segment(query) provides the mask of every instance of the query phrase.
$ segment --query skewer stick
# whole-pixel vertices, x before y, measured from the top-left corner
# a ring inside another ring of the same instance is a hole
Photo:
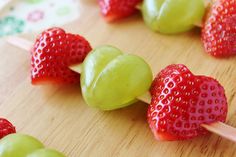
[[[14,45],[14,46],[22,49],[27,51],[31,51],[31,50],[33,43],[23,38],[15,36],[10,36],[12,37],[9,37],[5,40],[12,45]],[[69,68],[74,71],[80,73],[82,72],[82,68],[81,66],[83,65],[79,64],[76,64],[69,67]]]
[[[1,11],[9,5],[12,1],[13,0],[2,0],[2,2],[0,4],[0,11]]]
[[[0,15],[1,15],[8,9],[10,8],[8,7],[16,1],[14,0],[1,0],[0,7]]]
[[[203,0],[204,4],[206,10],[208,10],[212,2],[212,0]],[[202,28],[203,26],[203,21],[198,21],[194,23],[194,26]]]
[[[220,136],[230,140],[234,142],[236,142],[236,129],[221,122],[214,122],[216,123],[208,124],[202,124],[201,126],[207,130]],[[9,37],[8,39],[7,37],[7,42],[19,48],[26,50],[26,51],[30,51],[33,44],[29,41],[25,39],[18,37]],[[137,98],[137,99],[144,102],[148,104],[150,104],[151,100],[151,96],[149,92],[148,92],[143,95],[138,97]],[[83,65],[80,64],[71,66],[70,65],[70,69],[77,72],[81,73],[83,71],[81,66]]]
[[[204,0],[205,9],[206,7],[207,9],[212,2],[212,0]]]
[[[236,128],[234,128],[230,126],[225,124],[226,123],[218,122],[214,122],[216,123],[206,124],[205,124],[200,125],[210,132],[214,133],[218,135],[234,142],[236,142]]]
[[[151,96],[149,92],[146,92],[146,93],[142,95],[137,97],[137,99],[148,104],[152,103],[151,102]]]
[[[15,36],[11,36],[13,37],[9,37],[5,40],[12,45],[14,45],[16,47],[20,48],[24,50],[27,50],[28,52],[31,51],[31,50],[33,43],[23,38]]]

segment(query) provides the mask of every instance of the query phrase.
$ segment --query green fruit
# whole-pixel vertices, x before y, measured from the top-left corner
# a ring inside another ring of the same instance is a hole
[[[64,155],[59,152],[55,150],[47,149],[39,149],[41,150],[37,150],[27,156],[28,157],[66,157]]]
[[[38,149],[40,149],[44,147],[42,143],[36,139],[30,136],[21,134],[11,134],[7,136],[0,140],[0,157],[25,157],[29,154]]]
[[[148,64],[141,58],[137,56],[129,54],[123,54],[119,49],[109,46],[104,46],[93,50],[86,58],[83,64],[83,70],[81,74],[81,81],[82,93],[84,98],[88,105],[99,108],[103,110],[111,110],[121,108],[129,105],[136,101],[136,97],[141,95],[145,93],[150,87],[152,80],[152,73],[150,68]]]
[[[142,11],[145,22],[152,30],[161,32],[162,33],[170,34],[184,32],[189,30],[193,28],[195,24],[199,23],[201,22],[205,12],[204,0],[144,0],[142,7]]]

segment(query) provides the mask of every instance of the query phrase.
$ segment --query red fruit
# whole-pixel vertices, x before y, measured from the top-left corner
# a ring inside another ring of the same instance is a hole
[[[16,133],[15,127],[7,120],[2,118],[0,118],[0,139],[1,139],[9,134]]]
[[[80,74],[70,70],[69,66],[76,64],[82,63],[86,56],[91,50],[91,47],[89,43],[86,39],[79,35],[69,34],[71,33],[66,33],[63,29],[59,28],[52,28],[47,30],[40,34],[36,41],[32,50],[31,72],[32,84],[40,84],[46,82],[54,83],[59,84],[71,84],[80,82]]]
[[[98,0],[100,7],[102,13],[107,20],[108,21],[115,21],[115,20],[127,17],[133,14],[137,11],[136,6],[143,0]]]
[[[236,55],[236,0],[217,0],[212,6],[209,12],[208,13],[205,23],[202,30],[202,40],[204,44],[205,50],[210,54],[217,57],[228,57],[234,55]]]
[[[192,74],[186,66],[182,65],[170,65],[160,72],[155,79],[150,90],[152,97],[151,103],[148,110],[148,121],[151,128],[155,136],[159,140],[181,140],[190,139],[200,135],[203,135],[208,133],[205,129],[201,127],[201,124],[207,124],[218,121],[225,122],[227,113],[227,101],[225,95],[224,89],[215,79],[204,76],[196,76]]]

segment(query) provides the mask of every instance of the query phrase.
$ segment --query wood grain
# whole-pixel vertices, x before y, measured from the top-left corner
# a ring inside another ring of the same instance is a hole
[[[13,47],[5,43],[4,39],[0,39],[0,113],[1,117],[6,117],[16,125],[18,131],[35,136],[44,142],[46,146],[57,149],[65,153],[69,157],[122,157],[126,156],[139,157],[152,157],[156,156],[167,157],[199,157],[203,156],[210,157],[231,157],[236,156],[236,145],[229,141],[221,138],[215,135],[210,135],[187,141],[167,142],[155,141],[146,121],[146,113],[147,107],[144,103],[140,102],[126,108],[109,112],[105,112],[90,108],[86,105],[81,96],[79,85],[67,87],[59,86],[31,86],[30,81],[29,70],[30,56],[22,50]],[[113,24],[107,24],[99,14],[98,7],[94,1],[90,0],[81,0],[81,15],[79,19],[63,27],[68,31],[81,34],[86,37],[94,47],[105,44],[114,45],[128,53],[136,54],[144,58],[151,66],[153,71],[156,73],[166,66],[173,63],[181,63],[186,65],[196,74],[206,75],[214,77],[225,87],[227,98],[228,96],[229,109],[227,123],[236,127],[236,58],[226,59],[216,59],[206,54],[203,50],[200,39],[200,31],[197,29],[184,34],[169,36],[154,33],[145,26],[140,15],[135,16]],[[25,37],[31,40],[35,39],[35,34],[26,34]]]

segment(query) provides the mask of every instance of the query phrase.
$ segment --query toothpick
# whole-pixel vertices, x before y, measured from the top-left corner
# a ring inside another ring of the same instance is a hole
[[[234,142],[236,142],[236,129],[221,122],[214,122],[216,123],[208,124],[202,124],[201,126],[210,132],[217,134],[220,136],[221,136]],[[27,51],[30,51],[33,44],[33,43],[25,39],[18,37],[9,37],[8,39],[7,37],[7,42],[19,48],[23,49]],[[137,98],[137,99],[146,103],[149,104],[151,103],[151,96],[149,92],[148,92],[143,95],[138,97]],[[82,64],[77,64],[79,65],[74,65],[69,68],[80,73],[82,72]]]

